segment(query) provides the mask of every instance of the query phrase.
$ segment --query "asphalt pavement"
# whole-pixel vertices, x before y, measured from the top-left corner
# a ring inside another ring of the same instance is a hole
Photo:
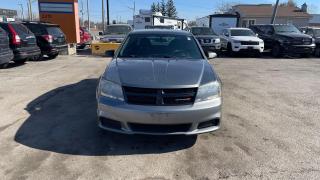
[[[194,136],[139,136],[121,135],[100,130],[96,124],[96,109],[95,92],[99,77],[111,59],[83,55],[81,56],[61,56],[54,60],[31,62],[18,66],[11,64],[9,69],[0,69],[0,179],[158,179],[202,179],[320,179],[320,59],[297,59],[217,58],[211,62],[223,81],[223,94],[224,98],[222,128],[216,132]]]

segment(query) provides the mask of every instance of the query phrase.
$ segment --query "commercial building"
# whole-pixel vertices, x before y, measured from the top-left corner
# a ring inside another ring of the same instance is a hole
[[[6,9],[0,9],[0,22],[15,21],[15,20],[17,16],[17,12],[16,10]]]

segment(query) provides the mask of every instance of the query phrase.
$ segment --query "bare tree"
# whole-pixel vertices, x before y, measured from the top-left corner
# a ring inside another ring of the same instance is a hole
[[[238,4],[240,4],[240,2],[230,1],[221,1],[218,5],[215,10],[217,12],[224,13],[229,12],[232,8],[234,6]]]

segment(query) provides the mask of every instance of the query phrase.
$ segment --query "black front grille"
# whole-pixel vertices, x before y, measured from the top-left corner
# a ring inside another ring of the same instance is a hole
[[[312,43],[312,39],[310,38],[298,38],[300,39],[296,39],[292,41],[292,44],[295,45],[311,45]]]
[[[241,45],[259,45],[259,42],[253,41],[241,41]]]
[[[123,87],[124,93],[127,103],[131,104],[142,105],[149,105],[164,106],[185,105],[189,105],[194,103],[196,96],[197,88],[193,88],[173,89],[157,89],[145,88],[127,87]]]
[[[167,125],[149,124],[143,124],[133,123],[129,123],[129,127],[130,127],[132,131],[138,132],[155,133],[167,133],[182,132],[186,132],[190,130],[191,124],[181,124]]]

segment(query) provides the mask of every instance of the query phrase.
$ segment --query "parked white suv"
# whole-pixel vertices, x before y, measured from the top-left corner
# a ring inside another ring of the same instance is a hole
[[[264,42],[262,39],[258,38],[256,34],[250,29],[246,28],[228,28],[230,29],[225,29],[222,31],[221,38],[221,47],[224,49],[228,50],[229,53],[244,51],[247,52],[253,52],[258,54],[256,55],[260,55],[264,50]]]

